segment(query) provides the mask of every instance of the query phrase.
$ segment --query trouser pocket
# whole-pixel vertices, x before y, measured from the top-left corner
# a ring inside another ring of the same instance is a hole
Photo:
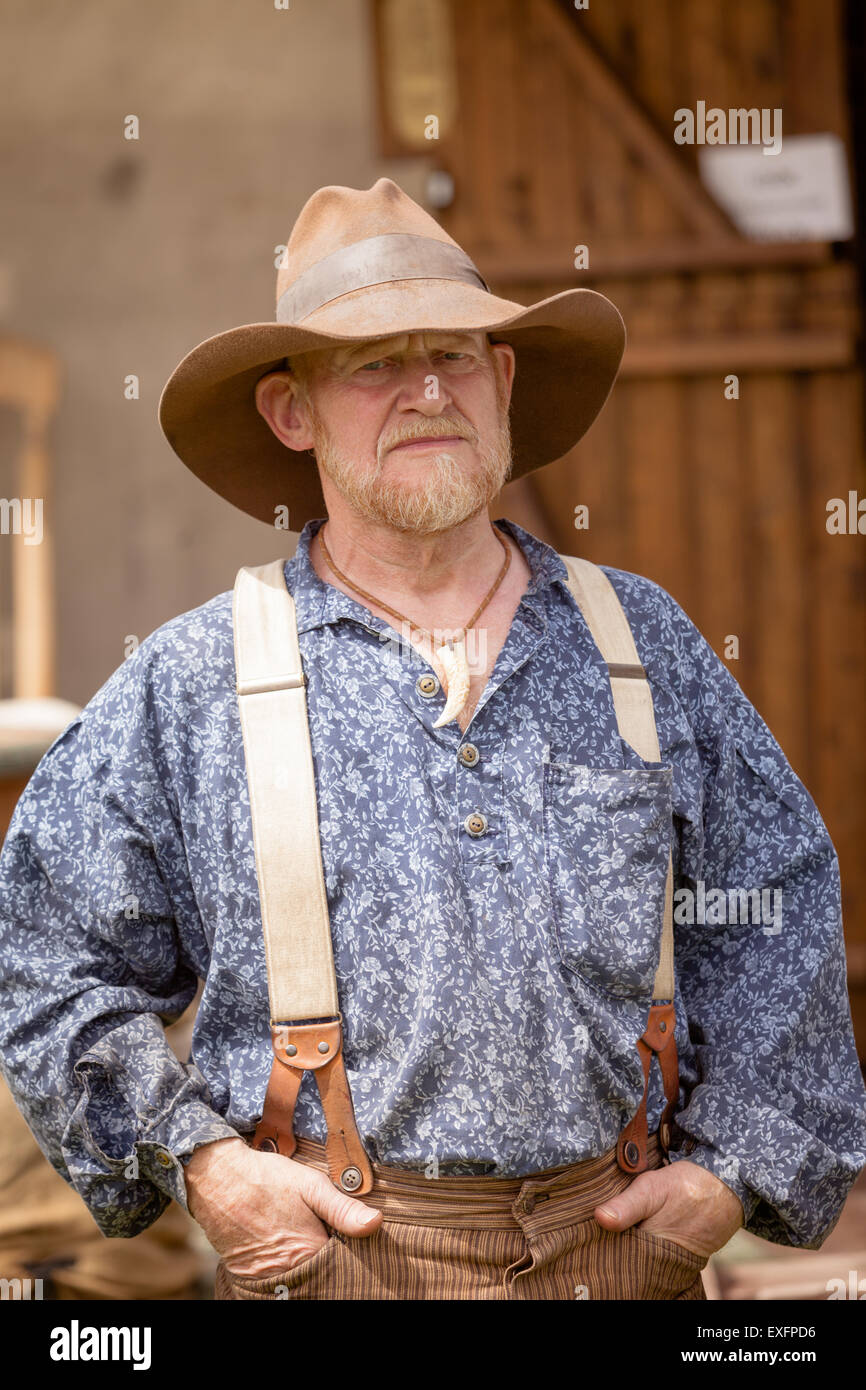
[[[311,1255],[291,1268],[270,1277],[261,1279],[230,1273],[221,1260],[217,1273],[215,1288],[215,1300],[278,1301],[292,1299],[320,1299],[332,1296],[327,1291],[333,1280],[333,1263],[343,1246],[344,1238],[338,1233],[334,1233],[327,1242]]]
[[[622,1232],[609,1232],[592,1218],[540,1234],[531,1239],[533,1266],[516,1274],[512,1282],[512,1297],[527,1300],[577,1300],[658,1301],[705,1297],[700,1275],[708,1260],[677,1243],[633,1226]]]

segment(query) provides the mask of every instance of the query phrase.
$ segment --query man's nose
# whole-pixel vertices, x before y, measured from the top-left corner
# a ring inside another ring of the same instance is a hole
[[[399,409],[418,411],[431,417],[440,414],[445,406],[451,404],[451,398],[444,383],[437,373],[431,358],[419,355],[404,359],[401,369],[396,403]]]

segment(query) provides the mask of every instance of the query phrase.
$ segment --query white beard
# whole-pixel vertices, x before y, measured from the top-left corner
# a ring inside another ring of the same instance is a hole
[[[360,470],[355,459],[333,444],[313,410],[314,448],[318,464],[352,509],[360,516],[386,525],[396,531],[423,535],[449,531],[484,510],[498,493],[510,475],[512,464],[510,425],[507,409],[501,410],[499,435],[488,448],[480,451],[479,461],[470,471],[445,449],[418,467],[418,481],[383,481],[381,451],[374,470]],[[462,434],[467,431],[467,422],[436,417],[435,428]],[[421,420],[401,437],[411,440],[413,428],[419,438],[429,433],[431,422]],[[477,435],[469,441],[477,446]]]

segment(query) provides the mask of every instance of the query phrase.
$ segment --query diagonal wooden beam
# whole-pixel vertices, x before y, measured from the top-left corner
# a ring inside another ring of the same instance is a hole
[[[657,181],[694,231],[714,238],[738,236],[733,225],[701,183],[698,177],[678,155],[673,143],[673,134],[663,134],[580,28],[579,15],[569,19],[554,0],[534,0],[534,20],[547,32],[570,71],[588,98],[607,113],[626,143]]]

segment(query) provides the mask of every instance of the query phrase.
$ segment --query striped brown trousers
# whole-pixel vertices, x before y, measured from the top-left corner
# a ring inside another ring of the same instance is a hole
[[[464,1177],[425,1178],[421,1172],[374,1164],[374,1190],[358,1199],[384,1211],[383,1225],[370,1236],[347,1237],[330,1229],[328,1243],[285,1273],[262,1280],[228,1273],[222,1261],[217,1269],[216,1300],[698,1300],[706,1298],[700,1273],[707,1260],[673,1241],[633,1226],[622,1233],[609,1233],[592,1218],[594,1207],[625,1189],[633,1179],[617,1166],[614,1150],[600,1157],[518,1178]],[[301,1138],[294,1159],[325,1169],[323,1146]],[[658,1169],[664,1162],[655,1133],[648,1145],[649,1167]]]

